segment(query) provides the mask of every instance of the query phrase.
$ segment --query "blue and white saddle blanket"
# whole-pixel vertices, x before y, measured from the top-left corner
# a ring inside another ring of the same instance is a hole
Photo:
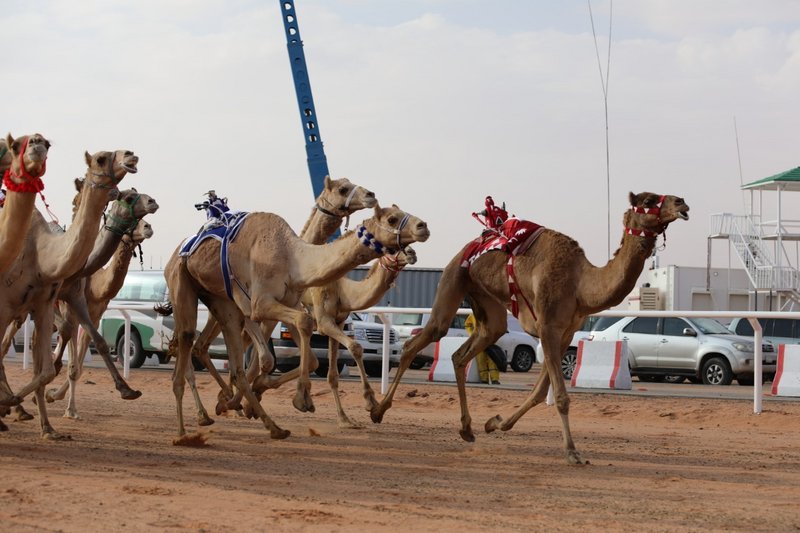
[[[227,297],[232,298],[232,281],[235,281],[230,268],[228,253],[228,246],[233,242],[249,212],[235,211],[220,212],[218,217],[210,217],[197,234],[185,240],[179,251],[179,256],[190,256],[204,240],[212,238],[221,242],[220,252],[220,260]]]

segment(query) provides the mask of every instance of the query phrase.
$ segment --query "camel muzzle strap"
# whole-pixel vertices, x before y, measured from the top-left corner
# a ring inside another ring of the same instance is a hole
[[[129,211],[130,218],[124,218],[116,217],[109,213],[106,219],[111,221],[111,224],[107,223],[103,224],[105,229],[117,235],[131,234],[135,229],[139,221],[135,216],[134,211],[135,206],[138,202],[141,195],[137,194],[131,203],[129,204],[118,199],[116,201],[125,207]]]
[[[25,167],[24,156],[27,150],[29,141],[29,137],[25,137],[21,149],[19,157],[19,172],[14,172],[13,167],[7,169],[3,176],[3,182],[7,190],[13,192],[31,192],[40,194],[44,187],[41,177],[46,173],[46,158],[42,165],[40,172],[36,175],[29,173]],[[22,183],[18,183],[11,178],[22,180]]]

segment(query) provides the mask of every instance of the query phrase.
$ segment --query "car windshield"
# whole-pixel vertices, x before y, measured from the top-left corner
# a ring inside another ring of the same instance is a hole
[[[422,314],[418,313],[399,313],[394,315],[393,321],[393,325],[406,326],[417,326],[421,325],[422,318]]]
[[[719,322],[713,319],[703,318],[694,318],[689,321],[703,334],[731,334],[731,331],[729,330]]]
[[[593,331],[602,331],[621,320],[621,317],[597,317],[597,319],[591,327],[590,330]],[[581,329],[585,331],[589,330],[582,329]],[[594,318],[593,316],[589,318]],[[586,326],[586,323],[583,324]]]

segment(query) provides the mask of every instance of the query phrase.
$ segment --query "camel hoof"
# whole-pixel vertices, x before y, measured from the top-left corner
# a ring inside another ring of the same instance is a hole
[[[345,429],[360,430],[365,428],[363,426],[355,422],[346,416],[338,420],[338,428]]]
[[[21,404],[23,400],[21,397],[15,395],[13,396],[9,396],[1,400],[0,401],[0,405],[7,406],[15,406]],[[36,403],[36,398],[34,395],[34,403]]]
[[[61,441],[72,440],[71,435],[59,433],[51,429],[49,430],[43,431],[41,438],[45,440],[56,441]]]
[[[34,416],[22,409],[22,410],[16,412],[14,418],[14,420],[19,421],[26,421],[33,420]]]
[[[370,411],[370,417],[372,421],[372,422],[377,424],[382,422],[385,412],[385,410],[381,410],[378,408],[376,408]]]
[[[485,422],[485,432],[490,433],[501,427],[502,419],[501,415],[496,415]]]
[[[76,420],[82,420],[82,418],[77,412],[77,411],[66,410],[62,418],[66,418]]]
[[[214,420],[210,418],[207,414],[203,414],[198,416],[198,426],[209,426],[214,424],[215,422]]]
[[[278,428],[271,430],[270,435],[272,439],[280,440],[285,439],[291,435],[291,431]]]
[[[315,407],[312,400],[302,393],[298,393],[295,397],[292,402],[293,406],[298,410],[302,412],[315,412]]]
[[[57,389],[48,389],[45,394],[45,398],[47,403],[52,403],[56,401],[57,399],[56,397]]]
[[[141,391],[129,389],[125,389],[120,391],[120,395],[122,399],[127,400],[133,400],[138,398],[142,395]]]
[[[173,440],[172,442],[174,446],[201,447],[209,446],[206,443],[208,436],[204,434],[198,433],[192,434],[185,434]]]
[[[218,401],[215,408],[215,412],[217,416],[219,416],[227,412],[227,406],[226,402],[220,401]]]
[[[365,408],[368,412],[372,412],[373,410],[377,409],[379,405],[374,396],[369,396],[371,397],[366,398]]]
[[[578,465],[585,465],[590,464],[588,460],[582,459],[579,453],[575,450],[571,450],[567,452],[567,460],[569,464]]]
[[[460,430],[459,433],[462,439],[467,442],[473,442],[475,441],[475,437],[471,429],[472,428],[467,428]]]

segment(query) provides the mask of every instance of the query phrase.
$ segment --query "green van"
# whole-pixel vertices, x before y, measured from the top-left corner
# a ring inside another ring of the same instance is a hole
[[[174,325],[174,316],[163,317],[152,308],[157,304],[165,302],[167,298],[167,287],[163,270],[150,270],[148,271],[128,271],[122,288],[109,305],[148,304],[148,308],[144,310],[130,310],[131,324],[130,350],[131,356],[130,367],[135,368],[141,367],[149,356],[156,356],[161,365],[169,362],[168,346],[173,335]],[[103,315],[100,322],[99,331],[114,352],[121,355],[124,345],[124,318],[119,310],[108,310]],[[226,348],[221,334],[212,343],[209,352],[212,356],[227,358]],[[201,304],[198,309],[198,335],[207,322],[208,310]]]

